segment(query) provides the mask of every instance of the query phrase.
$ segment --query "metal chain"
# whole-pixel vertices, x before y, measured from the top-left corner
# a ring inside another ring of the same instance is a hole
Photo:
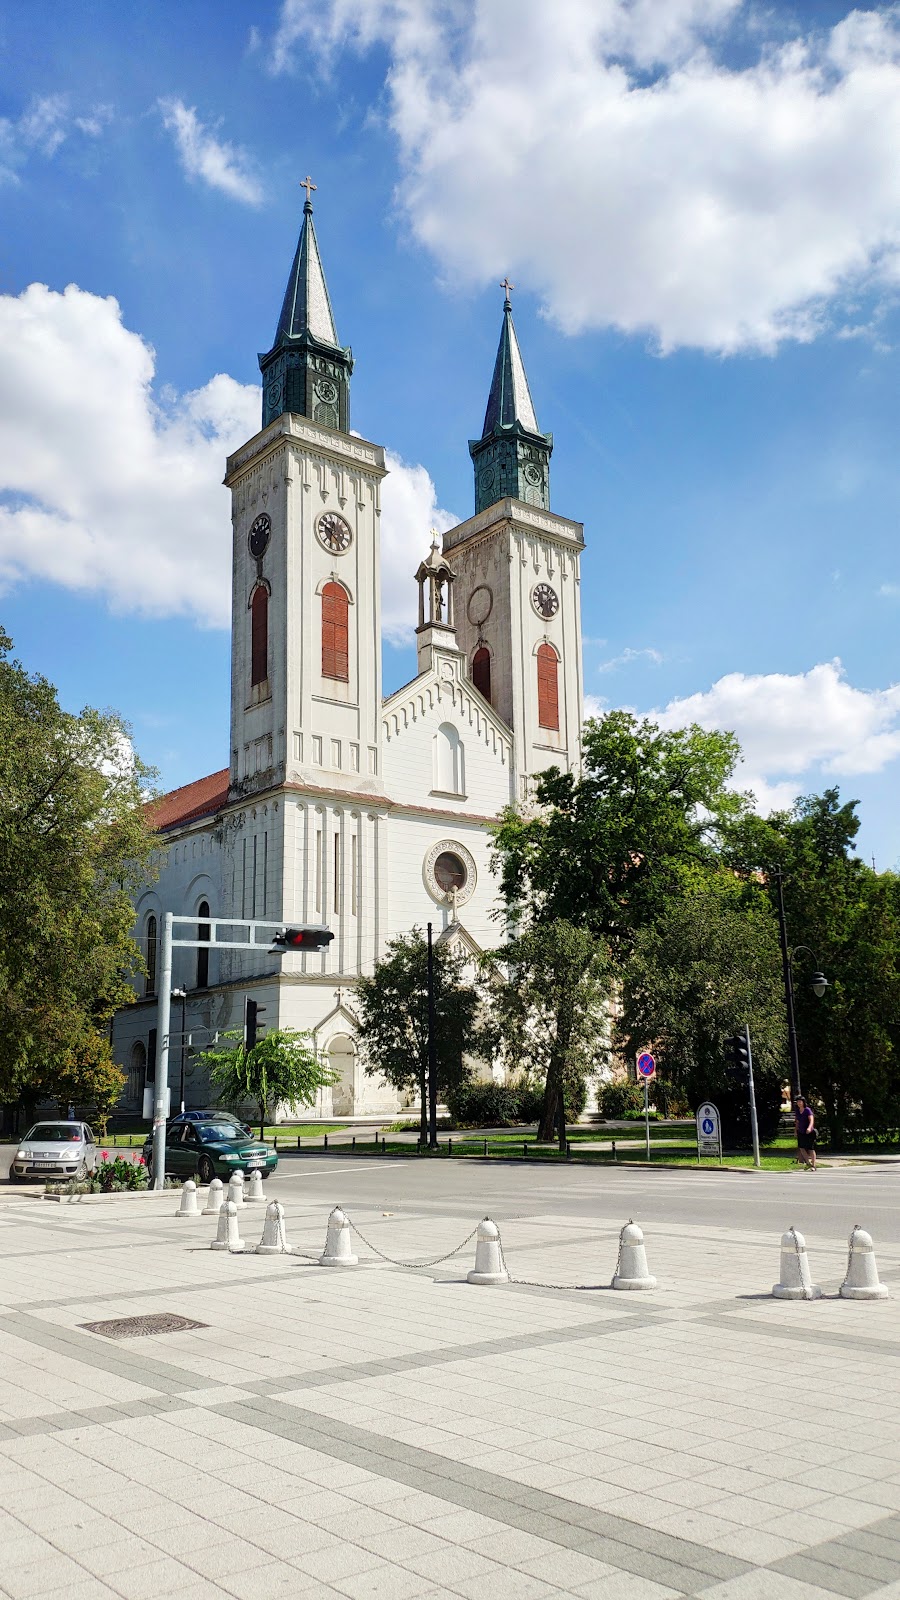
[[[792,1225],[788,1230],[794,1241],[794,1246],[798,1264],[798,1274],[800,1281],[801,1292],[803,1300],[812,1300],[813,1296],[811,1286],[804,1281],[803,1270],[803,1261],[798,1241],[795,1227]]]
[[[853,1254],[853,1238],[860,1225],[856,1224],[851,1232],[848,1242],[848,1252],[847,1265],[844,1279],[840,1287],[839,1293],[848,1284],[850,1276]]]
[[[503,1269],[507,1274],[509,1282],[520,1286],[579,1291],[595,1291],[599,1286],[594,1284],[574,1283],[550,1283],[534,1280],[524,1280],[513,1276],[508,1267],[503,1246],[502,1238],[498,1225],[498,1242],[501,1262]],[[621,1257],[622,1240],[620,1233],[619,1248],[619,1253]],[[618,1264],[615,1272],[618,1273]]]
[[[416,1270],[426,1268],[440,1264],[448,1260],[465,1248],[477,1234],[477,1225],[460,1244],[444,1255],[421,1261],[405,1261],[389,1256],[368,1240],[352,1219],[344,1213],[352,1230],[367,1248],[380,1258],[389,1264]]]

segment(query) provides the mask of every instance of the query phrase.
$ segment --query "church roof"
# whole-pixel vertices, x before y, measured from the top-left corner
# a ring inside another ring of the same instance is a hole
[[[304,206],[304,219],[276,331],[274,346],[289,338],[298,338],[308,333],[320,342],[340,347],[312,218],[313,208],[308,198]]]
[[[146,808],[148,822],[155,831],[163,831],[218,811],[226,803],[229,786],[229,768],[220,771],[170,792],[149,803]]]
[[[502,329],[485,416],[482,437],[487,438],[497,426],[511,426],[517,423],[525,431],[536,435],[540,432],[513,321],[511,303],[507,293],[504,303]]]

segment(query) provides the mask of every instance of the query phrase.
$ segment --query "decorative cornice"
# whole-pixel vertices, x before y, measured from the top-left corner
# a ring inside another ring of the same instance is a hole
[[[567,549],[579,551],[584,547],[583,524],[507,497],[443,534],[444,549],[449,555],[468,543],[496,531],[503,525],[526,535],[537,533],[554,541]]]
[[[224,484],[231,488],[251,465],[255,467],[274,454],[288,442],[313,449],[344,466],[362,467],[380,478],[386,475],[384,449],[379,445],[311,421],[296,413],[283,413],[267,428],[262,430],[227,459]]]

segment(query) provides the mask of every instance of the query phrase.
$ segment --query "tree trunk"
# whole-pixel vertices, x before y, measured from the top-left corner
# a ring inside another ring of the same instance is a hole
[[[537,1135],[538,1142],[552,1142],[555,1132],[559,1099],[559,1092],[557,1084],[549,1072],[545,1085],[544,1095]]]

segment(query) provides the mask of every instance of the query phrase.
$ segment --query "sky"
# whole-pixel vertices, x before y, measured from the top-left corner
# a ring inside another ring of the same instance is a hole
[[[861,803],[860,851],[881,869],[900,864],[900,721],[897,397],[900,267],[900,5],[852,9],[841,0],[339,0],[47,1],[39,31],[21,4],[0,15],[0,618],[25,666],[54,680],[66,706],[113,705],[130,722],[137,750],[169,789],[228,763],[230,527],[223,459],[260,427],[258,353],[270,347],[300,223],[306,173],[315,181],[316,226],[340,339],[353,347],[352,427],[390,452],[382,522],[386,693],[414,675],[415,571],[430,534],[472,514],[474,489],[467,439],[479,435],[500,328],[505,275],[540,426],[554,434],[551,509],[585,523],[582,592],[587,709],[625,706],[673,727],[692,721],[737,732],[745,755],[736,780],[766,810],[833,785]]]

